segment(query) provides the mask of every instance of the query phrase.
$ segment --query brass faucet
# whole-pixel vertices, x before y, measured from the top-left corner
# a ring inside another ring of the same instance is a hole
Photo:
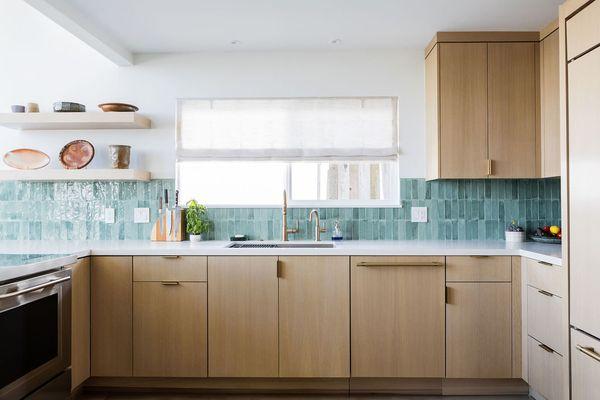
[[[294,234],[299,232],[299,223],[297,220],[296,228],[289,229],[287,226],[287,195],[285,189],[283,192],[283,196],[282,219],[282,241],[288,241],[288,234]]]
[[[317,209],[312,209],[309,214],[309,222],[312,222],[313,213],[315,216],[315,241],[320,241],[320,233],[324,233],[328,230],[326,228],[322,228],[320,225],[320,219],[319,214]]]

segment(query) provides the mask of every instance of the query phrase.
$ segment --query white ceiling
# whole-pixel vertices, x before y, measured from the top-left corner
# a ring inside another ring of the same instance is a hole
[[[221,50],[284,50],[394,48],[424,48],[436,31],[453,30],[538,30],[557,16],[560,0],[104,0],[100,1],[80,0],[63,0],[98,30],[104,32],[121,46],[134,53],[163,52],[187,52]],[[334,46],[330,41],[340,38],[342,43]],[[232,45],[231,41],[241,41],[239,45]]]

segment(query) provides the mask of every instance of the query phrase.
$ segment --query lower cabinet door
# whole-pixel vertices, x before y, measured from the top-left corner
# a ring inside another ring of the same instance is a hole
[[[280,257],[279,301],[280,377],[348,377],[350,373],[350,324],[349,257],[307,256]]]
[[[351,290],[352,342],[352,377],[443,377],[445,354],[444,288],[445,278],[444,257],[352,257]]]
[[[446,378],[511,378],[512,372],[512,360],[511,283],[470,283],[447,283],[448,297],[446,307]]]
[[[206,283],[194,282],[133,282],[133,375],[143,377],[207,377],[207,290]]]
[[[214,377],[278,377],[278,294],[277,257],[231,256],[233,257],[208,257],[209,290],[208,297],[209,313],[209,376]]]
[[[579,331],[571,329],[571,360],[572,390],[571,395],[572,400],[600,400],[600,341],[597,340]]]
[[[528,382],[531,388],[538,392],[548,400],[563,400],[563,359],[561,355],[552,350],[544,344],[528,336]]]

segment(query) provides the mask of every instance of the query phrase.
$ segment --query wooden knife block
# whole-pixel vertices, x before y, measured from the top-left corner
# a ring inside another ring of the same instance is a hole
[[[160,241],[177,242],[185,240],[186,227],[185,220],[185,211],[182,209],[176,209],[174,210],[169,210],[160,214],[159,218],[155,222],[152,229],[151,236],[151,241]],[[167,233],[167,219],[171,218],[171,231]],[[178,230],[175,222],[178,218],[180,222]]]

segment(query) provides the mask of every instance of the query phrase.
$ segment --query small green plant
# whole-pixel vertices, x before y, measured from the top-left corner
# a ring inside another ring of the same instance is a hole
[[[186,229],[188,234],[195,235],[199,235],[205,233],[209,231],[211,226],[210,222],[207,218],[207,210],[205,206],[200,204],[195,200],[191,200],[185,205],[187,206],[186,213]]]

